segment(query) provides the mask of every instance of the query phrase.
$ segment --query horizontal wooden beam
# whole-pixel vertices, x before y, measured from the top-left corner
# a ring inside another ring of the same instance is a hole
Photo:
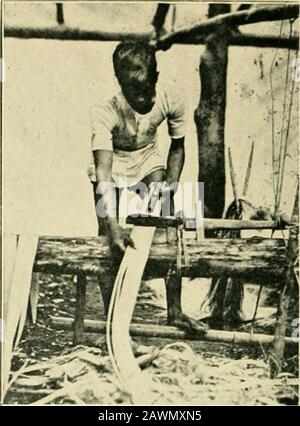
[[[153,34],[149,32],[141,33],[110,32],[81,30],[77,28],[63,27],[40,28],[22,27],[14,27],[6,26],[4,30],[5,37],[11,37],[25,39],[45,39],[67,41],[67,40],[80,41],[113,41],[138,40],[143,40],[150,41]],[[236,46],[262,47],[265,48],[282,48],[299,49],[299,38],[294,36],[292,38],[263,35],[235,33],[229,36],[229,45]],[[176,42],[178,44],[196,45],[201,44],[205,44],[206,40],[206,36],[202,34],[191,37],[178,38]]]
[[[269,35],[259,35],[251,33],[239,33],[233,34],[229,37],[229,45],[240,46],[256,47],[267,48],[285,48],[289,49],[298,50],[299,48],[299,37],[294,36],[290,38],[286,37],[280,37]]]
[[[138,40],[144,39],[145,40],[149,40],[153,36],[152,32],[139,33],[125,32],[111,32],[92,30],[85,30],[63,26],[49,27],[37,28],[39,27],[20,27],[6,26],[4,29],[4,37],[12,37],[26,39],[43,39],[62,40],[85,41],[115,41]]]
[[[203,228],[206,230],[254,230],[270,229],[275,230],[283,229],[275,221],[261,220],[238,220],[205,218],[203,221]],[[126,222],[130,224],[141,226],[153,226],[159,228],[175,227],[182,223],[186,229],[193,230],[197,229],[196,221],[194,218],[182,220],[171,217],[160,217],[148,215],[146,216],[128,216]]]
[[[270,48],[282,48],[286,49],[299,50],[299,37],[295,36],[290,37],[281,37],[270,35],[262,35],[250,33],[244,33],[237,31],[232,31],[228,36],[228,46],[245,46],[249,47]],[[183,37],[182,41],[177,41],[176,44],[205,44],[207,36],[206,34],[201,34],[197,36],[187,38]]]
[[[130,327],[130,332],[131,336],[138,336],[156,338],[183,339],[188,340],[202,340],[212,342],[220,342],[234,344],[260,344],[269,345],[273,343],[274,339],[273,335],[259,334],[252,334],[244,332],[235,332],[219,330],[209,330],[203,337],[188,335],[183,331],[175,327],[171,326],[132,323]],[[84,331],[89,332],[106,334],[106,321],[84,320]],[[73,327],[73,321],[71,318],[59,317],[51,317],[51,321],[54,328],[71,330]],[[298,343],[298,339],[294,339],[289,337],[285,337],[285,343],[290,346],[296,346]]]
[[[289,4],[291,5],[268,6],[239,11],[232,13],[218,15],[218,16],[201,21],[199,24],[187,27],[172,33],[163,37],[158,41],[157,48],[160,49],[167,49],[173,44],[187,42],[197,36],[212,33],[223,27],[234,29],[241,25],[245,25],[262,22],[289,19],[296,19],[299,15],[299,4]]]
[[[202,277],[235,276],[242,278],[248,282],[265,283],[273,286],[284,278],[286,267],[285,246],[283,240],[279,239],[208,239],[198,242],[193,239],[186,239],[187,256],[190,264],[182,269],[183,275],[191,278]],[[34,268],[34,272],[40,272],[58,274],[75,274],[84,273],[88,275],[95,275],[104,278],[106,274],[111,273],[112,259],[105,237],[69,238],[40,237]],[[176,243],[166,243],[165,232],[157,230],[157,239],[164,242],[153,244],[145,271],[144,278],[156,278],[165,276],[171,267],[175,267],[177,250]]]

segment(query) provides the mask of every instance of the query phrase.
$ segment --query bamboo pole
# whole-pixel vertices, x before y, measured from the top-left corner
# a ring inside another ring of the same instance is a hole
[[[274,338],[272,335],[258,334],[253,334],[242,332],[234,332],[218,330],[208,330],[204,337],[201,337],[201,340],[213,342],[221,342],[235,344],[247,344],[251,343],[268,345],[272,343]],[[175,327],[171,326],[132,323],[130,327],[130,332],[131,336],[136,336],[173,339],[199,340],[199,336],[188,335],[183,331]],[[84,330],[87,332],[104,334],[106,330],[106,321],[84,320]],[[52,325],[54,328],[59,329],[72,330],[72,319],[61,317],[51,317]],[[285,343],[290,346],[294,346],[298,343],[294,338],[285,337]]]

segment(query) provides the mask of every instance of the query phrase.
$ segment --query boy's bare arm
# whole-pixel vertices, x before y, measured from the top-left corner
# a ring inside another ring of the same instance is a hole
[[[183,167],[185,158],[184,141],[184,137],[176,139],[172,139],[169,151],[167,163],[167,171],[166,180],[168,184],[172,184],[179,181]]]
[[[101,208],[101,215],[107,224],[108,236],[112,247],[118,251],[124,252],[127,245],[135,246],[128,235],[124,232],[123,228],[119,225],[116,212],[117,204],[116,195],[116,191],[112,177],[112,166],[113,152],[106,150],[95,150],[93,153],[96,171],[97,187],[97,192],[100,196]]]
[[[177,190],[177,186],[180,178],[184,163],[185,158],[184,143],[184,137],[176,139],[172,138],[167,161],[166,180],[167,185],[163,191],[162,212],[173,215],[175,214],[174,207],[174,195]]]

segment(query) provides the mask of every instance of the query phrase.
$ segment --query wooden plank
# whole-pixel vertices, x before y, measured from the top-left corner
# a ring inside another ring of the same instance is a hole
[[[235,332],[219,330],[209,330],[200,340],[213,342],[221,342],[235,344],[247,344],[252,343],[269,345],[273,343],[274,338],[272,335],[258,334],[253,334],[242,332]],[[160,338],[192,340],[199,340],[197,336],[188,335],[183,331],[171,326],[132,323],[130,327],[130,334],[133,336],[138,336]],[[84,320],[84,330],[87,332],[104,334],[106,331],[106,322],[102,321],[88,320]],[[51,317],[53,328],[70,330],[72,327],[72,319],[61,317]],[[296,347],[298,343],[295,339],[289,337],[285,337],[285,343],[291,347]]]
[[[285,276],[286,265],[285,248],[283,240],[279,239],[263,239],[252,238],[248,239],[208,239],[198,242],[193,239],[186,239],[186,248],[189,260],[189,266],[182,269],[183,276],[194,278],[199,277],[211,277],[223,275],[236,276],[254,283],[262,282],[273,286]],[[111,271],[112,260],[105,237],[72,238],[54,237],[41,237],[39,243],[34,268],[35,272],[66,274],[75,275],[82,272],[88,275],[96,275],[102,278]],[[176,264],[176,244],[161,243],[152,245],[148,262],[145,269],[144,278],[156,278],[165,276],[169,269],[171,263]]]

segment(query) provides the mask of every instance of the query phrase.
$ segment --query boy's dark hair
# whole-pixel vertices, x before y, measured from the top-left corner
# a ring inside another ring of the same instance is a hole
[[[156,82],[157,76],[157,63],[155,55],[155,50],[146,43],[142,42],[125,41],[127,42],[121,42],[116,48],[113,54],[113,62],[115,74],[120,84],[128,84],[130,81],[138,83],[149,82],[150,81]]]

